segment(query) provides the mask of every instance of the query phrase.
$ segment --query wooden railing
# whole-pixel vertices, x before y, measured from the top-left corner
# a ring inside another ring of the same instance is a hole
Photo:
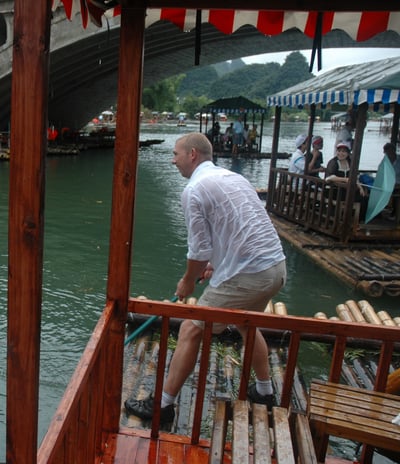
[[[110,302],[105,308],[98,322],[67,388],[48,430],[38,451],[37,462],[43,464],[95,463],[95,457],[102,453],[103,445],[103,428],[105,408],[109,406],[105,400],[105,393],[106,376],[113,375],[113,366],[107,366],[104,362],[105,356],[108,350],[108,342],[110,338],[111,321],[115,315],[115,306]]]
[[[199,306],[183,305],[130,298],[128,305],[128,311],[146,315],[155,315],[161,317],[161,328],[160,345],[155,392],[155,406],[151,432],[152,438],[157,438],[159,433],[161,395],[165,371],[170,318],[197,319],[205,322],[193,426],[190,443],[195,444],[199,442],[202,412],[212,335],[212,322],[244,325],[248,326],[249,333],[245,347],[238,398],[245,399],[250,375],[252,352],[256,327],[284,332],[289,335],[288,356],[282,389],[280,406],[288,407],[290,403],[299,349],[301,340],[326,337],[333,343],[332,357],[327,378],[333,382],[339,382],[346,345],[352,339],[375,340],[381,348],[374,389],[378,391],[384,391],[393,352],[399,339],[399,328],[377,326],[370,324],[360,324],[300,317],[275,315],[238,310],[218,309]],[[120,411],[121,400],[105,401],[106,377],[114,375],[113,365],[105,365],[106,354],[109,349],[109,341],[112,335],[110,328],[117,317],[117,312],[113,304],[108,304],[99,321],[46,434],[38,453],[38,464],[68,464],[72,462],[98,462],[108,441],[108,434],[117,433],[119,430],[105,430],[104,417],[112,411]],[[114,356],[124,356],[122,351]],[[124,336],[123,326],[120,336]]]
[[[267,207],[268,211],[311,229],[339,239],[343,238],[343,233],[347,228],[345,221],[345,201],[347,189],[347,184],[341,185],[337,184],[333,185],[320,178],[290,173],[285,169],[273,169],[272,183],[268,188]],[[355,202],[352,208],[351,223],[348,227],[353,231],[358,229],[360,204]]]

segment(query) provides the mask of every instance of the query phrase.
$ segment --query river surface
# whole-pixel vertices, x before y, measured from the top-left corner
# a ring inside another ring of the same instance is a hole
[[[43,304],[41,346],[39,437],[41,441],[104,305],[107,268],[113,158],[113,149],[83,151],[79,156],[48,157],[47,162]],[[142,295],[157,300],[170,299],[185,268],[186,232],[180,205],[180,194],[187,182],[171,163],[173,149],[176,138],[183,133],[198,130],[198,125],[193,123],[179,128],[174,124],[143,124],[141,139],[164,139],[163,144],[141,149],[138,176],[133,262],[130,294],[134,296]],[[288,283],[274,301],[283,301],[292,315],[312,316],[320,310],[334,316],[336,305],[350,299],[363,300],[366,296],[349,288],[284,242],[288,269]],[[5,461],[6,321],[7,295],[7,235],[9,163],[3,161],[0,166],[0,328],[3,335],[0,347],[0,462]],[[267,186],[269,160],[218,159],[218,164],[243,174],[254,186],[263,188]],[[376,170],[382,156],[382,148],[389,138],[378,133],[379,125],[369,123],[365,133],[361,164],[361,169]],[[293,152],[295,136],[307,131],[307,125],[300,123],[282,124],[280,152]],[[323,136],[325,141],[324,156],[325,165],[332,156],[335,134],[331,132],[329,124],[320,123],[315,126],[315,133]],[[386,297],[370,301],[376,310],[386,310],[393,316],[400,316],[398,299]],[[264,125],[263,151],[270,152],[272,143],[272,123]],[[315,353],[310,352],[310,363],[304,363],[310,374],[318,371]],[[287,160],[280,160],[280,165],[287,166]],[[199,295],[201,288],[197,288],[195,296]]]

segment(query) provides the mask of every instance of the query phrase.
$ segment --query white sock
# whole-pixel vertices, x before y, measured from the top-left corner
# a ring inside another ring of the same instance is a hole
[[[269,378],[269,380],[260,380],[256,379],[256,389],[259,394],[263,396],[273,394],[273,391],[272,382]]]
[[[163,391],[162,393],[161,404],[161,408],[163,408],[171,404],[174,404],[176,399],[176,397],[172,396],[167,393]]]

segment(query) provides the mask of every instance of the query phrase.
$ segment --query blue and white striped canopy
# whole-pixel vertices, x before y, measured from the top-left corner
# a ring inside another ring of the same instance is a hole
[[[400,103],[400,57],[398,57],[337,68],[273,95],[267,97],[267,106],[278,106],[301,107],[314,104],[324,106],[335,103],[345,105],[359,105],[366,102],[370,104],[380,104]]]

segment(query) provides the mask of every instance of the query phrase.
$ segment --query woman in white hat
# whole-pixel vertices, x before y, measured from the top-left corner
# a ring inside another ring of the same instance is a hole
[[[303,134],[297,136],[295,141],[296,147],[296,151],[292,154],[289,165],[288,171],[293,173],[300,174],[304,174],[305,166],[305,158],[304,154],[306,150],[307,146],[307,142],[308,136]]]
[[[325,179],[327,182],[344,183],[348,183],[350,172],[350,168],[351,162],[350,158],[351,146],[350,142],[342,141],[337,144],[336,149],[336,156],[329,161],[326,170],[325,175]],[[366,193],[363,188],[361,184],[357,182],[360,197],[365,197]],[[342,192],[342,197],[345,197],[345,191]],[[360,200],[358,198],[356,201]]]

